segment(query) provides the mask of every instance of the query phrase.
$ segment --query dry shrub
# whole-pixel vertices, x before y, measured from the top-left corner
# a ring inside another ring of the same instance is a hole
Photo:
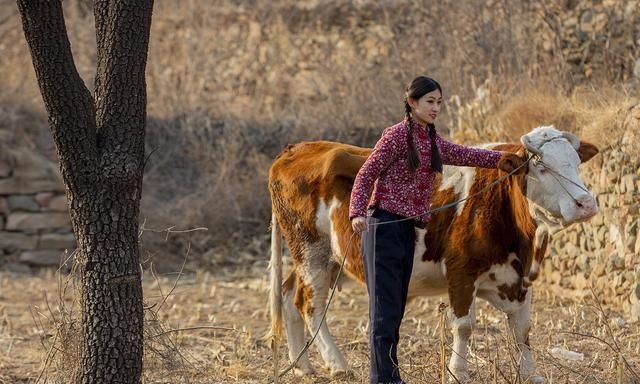
[[[517,142],[520,136],[539,126],[552,125],[561,130],[566,130],[579,134],[582,139],[597,144],[601,150],[610,147],[620,139],[634,121],[632,116],[638,109],[638,98],[623,86],[599,89],[591,87],[578,87],[568,92],[564,92],[553,85],[552,80],[521,83],[497,82],[490,78],[476,88],[476,96],[468,102],[463,104],[459,102],[459,98],[453,97],[450,104],[457,119],[452,128],[452,136],[457,140],[468,143],[477,143],[497,141],[508,141]]]
[[[465,104],[461,104],[458,98],[453,98],[454,112],[457,116],[457,121],[452,130],[452,135],[458,140],[468,143],[479,143],[497,141],[518,141],[519,137],[534,128],[543,125],[554,125],[560,129],[570,130],[575,122],[575,112],[572,107],[569,98],[563,96],[560,90],[552,87],[542,81],[538,83],[528,82],[528,84],[503,82],[497,83],[494,78],[490,78],[476,88],[476,96]]]
[[[56,271],[58,293],[51,306],[45,292],[46,312],[39,312],[33,316],[37,328],[45,335],[50,335],[43,343],[47,348],[42,367],[35,383],[46,382],[51,379],[56,383],[70,383],[78,370],[81,362],[82,333],[81,324],[81,304],[79,300],[81,296],[78,267],[76,262],[68,275]],[[164,306],[176,287],[183,273],[182,269],[168,291],[163,291],[162,285],[151,266],[150,272],[155,281],[156,292],[145,292],[144,313],[144,358],[145,372],[153,371],[155,375],[161,371],[177,376],[194,368],[193,363],[178,346],[174,335],[182,329],[171,328],[168,323],[168,315],[160,314],[160,310],[171,311]],[[49,320],[50,326],[44,325],[40,318],[41,316]],[[189,381],[188,376],[183,376],[184,380]],[[216,328],[204,326],[200,328]]]
[[[615,146],[621,141],[626,134],[630,134],[633,142],[627,142],[626,145],[636,145],[640,144],[640,137],[637,133],[639,128],[638,123],[640,119],[640,100],[638,93],[634,96],[621,92],[605,98],[598,103],[591,103],[590,109],[585,111],[581,116],[587,117],[581,120],[582,126],[581,134],[584,139],[598,145],[600,149],[611,149],[615,150]],[[598,98],[594,98],[590,100],[601,100]]]
[[[51,376],[54,383],[70,383],[79,368],[81,346],[80,295],[77,280],[72,276],[77,276],[77,265],[74,263],[69,275],[64,275],[58,270],[55,274],[57,278],[57,294],[51,306],[45,291],[46,313],[42,312],[39,314],[49,320],[50,328],[36,321],[37,327],[46,335],[52,335],[47,342],[48,346],[42,367],[35,382],[40,383],[41,378],[46,384]]]

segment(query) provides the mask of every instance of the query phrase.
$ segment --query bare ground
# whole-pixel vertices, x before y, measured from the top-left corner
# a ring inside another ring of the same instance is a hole
[[[267,293],[268,274],[263,262],[250,268],[230,270],[216,274],[201,272],[182,275],[176,282],[177,274],[160,276],[143,275],[147,309],[147,336],[144,383],[268,383],[273,381],[273,356],[269,344],[259,340],[268,328]],[[548,383],[639,383],[640,363],[640,324],[627,322],[615,311],[599,307],[593,297],[578,301],[560,300],[536,285],[531,341],[538,364],[538,373],[546,378]],[[43,383],[66,382],[71,364],[64,360],[62,350],[73,347],[69,341],[60,342],[61,319],[58,275],[49,271],[32,276],[0,272],[0,383]],[[322,364],[318,351],[311,347],[311,360],[317,370],[315,375],[301,379],[287,373],[281,383],[366,383],[368,374],[367,309],[366,291],[359,285],[348,283],[335,296],[328,315],[329,326],[352,368],[346,376],[332,378]],[[421,299],[410,302],[401,331],[400,362],[404,377],[410,383],[441,383],[441,315],[438,310],[442,298]],[[470,364],[476,383],[518,383],[515,347],[506,330],[506,318],[482,301],[477,310],[477,329],[472,338]],[[572,361],[556,357],[549,352],[553,346],[584,353],[584,361]],[[70,313],[72,290],[65,295],[65,314],[77,319],[77,311]],[[286,348],[280,345],[279,369],[285,368]],[[446,329],[446,354],[450,354],[451,333]]]

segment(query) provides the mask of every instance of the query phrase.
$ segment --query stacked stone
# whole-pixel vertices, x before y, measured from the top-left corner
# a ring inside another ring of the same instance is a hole
[[[621,122],[621,126],[602,134],[604,143],[595,143],[601,145],[611,143],[597,156],[582,167],[581,174],[597,197],[600,213],[590,221],[572,227],[554,237],[546,260],[544,264],[542,278],[557,293],[570,297],[590,296],[592,286],[601,301],[622,309],[633,320],[640,319],[640,160],[637,154],[637,149],[640,144],[640,105],[636,105]],[[611,136],[617,136],[614,140]]]
[[[633,77],[640,78],[640,60],[636,48],[640,43],[640,1],[636,0],[621,1],[617,0],[605,0],[597,2],[586,0],[559,2],[545,0],[531,3],[538,17],[533,20],[534,27],[533,32],[536,49],[547,53],[552,57],[561,57],[566,65],[570,66],[573,79],[578,81],[597,75],[612,80],[628,81]]]
[[[61,265],[75,247],[75,239],[71,229],[63,183],[54,162],[26,148],[18,148],[0,153],[0,268],[18,272],[29,272],[32,267],[51,266]]]

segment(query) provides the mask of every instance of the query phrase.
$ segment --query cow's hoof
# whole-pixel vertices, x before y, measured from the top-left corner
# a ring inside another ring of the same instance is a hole
[[[332,378],[339,378],[348,376],[348,370],[341,368],[337,368],[339,369],[332,369],[330,370],[330,374]]]
[[[348,365],[343,358],[339,357],[340,358],[335,358],[330,360],[329,362],[325,362],[325,366],[330,372],[331,377],[334,377],[344,375],[348,370]]]
[[[530,377],[527,382],[531,384],[544,384],[545,380],[544,377],[536,375]]]
[[[450,375],[448,379],[449,383],[463,383],[461,384],[469,383],[471,382],[471,378],[468,372],[469,371],[460,371],[452,370]]]
[[[331,369],[330,372],[331,377],[335,379],[336,378],[346,378],[350,376],[350,372],[348,369],[344,368],[337,368],[335,369]]]
[[[314,369],[308,366],[306,367],[295,367],[294,370],[294,375],[300,377],[314,374]]]

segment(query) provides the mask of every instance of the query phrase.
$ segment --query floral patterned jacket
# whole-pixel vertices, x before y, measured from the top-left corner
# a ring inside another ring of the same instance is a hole
[[[409,128],[407,119],[384,130],[372,153],[357,174],[351,194],[349,214],[351,218],[365,216],[368,208],[376,207],[406,217],[420,216],[416,219],[425,223],[431,218],[425,214],[429,209],[436,172],[430,168],[431,145],[427,127],[412,121],[414,142],[419,153],[420,167],[414,172],[410,171],[407,161]],[[461,166],[468,166],[488,168],[496,168],[503,152],[462,146],[448,141],[436,133],[436,144],[439,149],[443,164]]]

